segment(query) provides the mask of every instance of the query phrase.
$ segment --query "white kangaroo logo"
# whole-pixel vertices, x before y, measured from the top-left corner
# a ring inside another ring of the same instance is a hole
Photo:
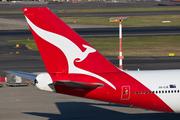
[[[95,49],[91,47],[86,45],[82,45],[82,46],[87,49],[83,52],[82,51],[79,47],[70,40],[67,38],[57,34],[44,30],[40,28],[35,25],[25,16],[28,23],[35,32],[43,39],[57,47],[62,50],[66,57],[68,62],[69,71],[67,72],[77,74],[83,74],[91,76],[99,79],[103,81],[109,85],[114,89],[116,90],[115,86],[107,80],[104,78],[98,75],[85,70],[79,68],[74,65],[74,61],[76,62],[80,62],[87,58],[87,56],[91,53],[96,52],[96,50]]]
[[[84,48],[86,48],[86,51],[81,54],[83,54],[81,58],[79,59],[81,60],[76,60],[76,62],[80,62],[84,60],[88,55],[90,53],[92,53],[96,51],[95,49],[90,47],[86,45],[83,45]]]

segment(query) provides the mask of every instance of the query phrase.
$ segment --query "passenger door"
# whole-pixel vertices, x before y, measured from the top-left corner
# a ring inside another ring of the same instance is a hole
[[[130,98],[130,86],[122,86],[121,100],[129,100]]]

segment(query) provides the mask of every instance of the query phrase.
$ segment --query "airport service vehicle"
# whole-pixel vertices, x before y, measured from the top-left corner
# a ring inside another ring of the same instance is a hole
[[[129,71],[124,71],[118,68],[111,63],[74,31],[61,20],[53,13],[47,8],[43,7],[38,7],[36,8],[23,8],[23,11],[28,24],[30,28],[40,53],[46,68],[48,72],[39,74],[34,74],[16,71],[5,71],[7,72],[19,76],[32,80],[35,80],[37,87],[42,90],[53,91],[59,93],[94,99],[115,103],[131,106],[139,107],[153,110],[169,112],[180,112],[180,74],[180,70],[161,70]]]

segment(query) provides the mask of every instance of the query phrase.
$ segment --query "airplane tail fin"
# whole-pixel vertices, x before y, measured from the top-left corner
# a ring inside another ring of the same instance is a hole
[[[67,25],[46,7],[28,8],[29,7],[25,8],[22,8],[26,19],[30,28],[38,48],[46,68],[48,73],[79,73],[83,72],[87,74],[90,74],[90,72],[95,73],[99,73],[113,71],[119,71],[119,69],[112,64],[90,45],[81,37]]]

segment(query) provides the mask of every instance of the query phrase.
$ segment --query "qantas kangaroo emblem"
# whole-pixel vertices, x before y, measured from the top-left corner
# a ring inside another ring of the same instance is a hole
[[[114,85],[104,78],[96,74],[82,69],[75,66],[74,63],[75,62],[80,62],[87,58],[89,54],[96,52],[97,51],[93,48],[87,45],[82,44],[82,46],[87,49],[83,52],[77,45],[67,38],[58,34],[47,31],[40,28],[35,25],[26,17],[26,19],[31,28],[43,39],[57,47],[62,50],[66,57],[67,57],[68,65],[68,71],[69,73],[78,74],[83,74],[91,76],[99,79],[106,83],[114,89],[116,90],[116,87]],[[70,47],[71,51],[70,53],[69,49]],[[67,49],[67,45],[69,46]]]
[[[92,53],[96,51],[95,49],[86,45],[83,45],[84,48],[86,48],[86,51],[81,54],[83,54],[81,58],[79,59],[81,60],[76,60],[76,62],[80,62],[84,60],[89,54],[90,53]]]

